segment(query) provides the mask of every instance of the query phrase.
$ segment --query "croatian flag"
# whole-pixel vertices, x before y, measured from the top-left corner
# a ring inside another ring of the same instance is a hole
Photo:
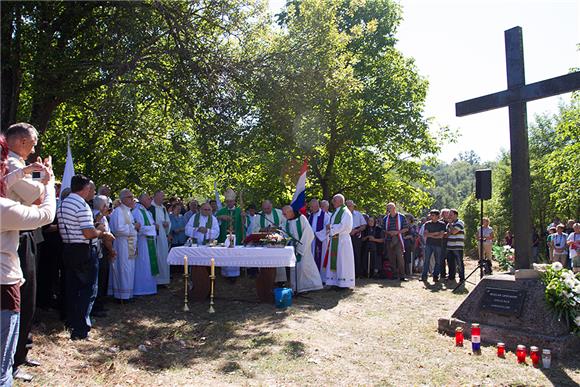
[[[306,175],[308,168],[307,160],[305,160],[301,169],[299,178],[296,186],[296,190],[294,194],[292,199],[291,206],[295,212],[299,212],[306,215],[305,193],[305,189]]]

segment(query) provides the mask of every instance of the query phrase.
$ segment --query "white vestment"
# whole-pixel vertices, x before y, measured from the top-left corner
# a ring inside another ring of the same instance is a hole
[[[331,226],[329,239],[338,234],[338,248],[336,262],[336,269],[332,269],[330,245],[327,251],[328,259],[322,262],[326,261],[326,265],[323,269],[325,274],[324,276],[325,284],[331,286],[354,288],[355,284],[355,266],[353,249],[350,234],[352,227],[352,214],[345,205],[340,223],[334,224],[337,215],[341,209],[335,210],[331,217],[330,222]]]
[[[157,248],[157,257],[159,270],[159,274],[156,278],[157,284],[162,285],[170,284],[170,271],[167,259],[169,248],[167,236],[170,234],[171,224],[168,212],[163,205],[158,205],[153,202],[152,205],[155,214],[154,218],[157,225],[158,223]],[[168,224],[167,228],[163,227],[163,222],[167,222]]]
[[[313,241],[315,237],[312,229],[307,219],[303,214],[299,218],[287,221],[283,228],[293,239],[299,239],[300,243],[295,242],[294,247],[297,258],[296,267],[291,269],[291,281],[293,290],[298,293],[322,289],[323,287],[319,271],[314,260],[311,247]],[[297,222],[301,222],[302,236],[300,239],[297,227]],[[298,263],[299,254],[301,257]]]
[[[140,204],[136,204],[136,208],[132,211],[135,221],[141,225],[138,235],[137,257],[135,261],[134,295],[151,295],[157,293],[157,284],[156,277],[151,274],[151,265],[147,237],[153,237],[154,243],[157,234],[155,224],[149,211]],[[143,214],[143,211],[148,220],[149,226],[146,226]]]
[[[194,214],[189,220],[185,228],[185,234],[189,237],[193,238],[197,241],[198,245],[204,241],[214,240],[218,238],[220,233],[219,222],[214,215],[210,215],[212,218],[212,222],[211,229],[209,229],[204,233],[197,232],[199,227],[205,227],[208,221],[208,216],[203,215],[199,214]],[[198,227],[194,227],[195,219],[199,217]]]
[[[110,219],[109,226],[116,239],[114,240],[113,245],[117,254],[116,258],[111,262],[110,267],[108,294],[113,296],[118,299],[128,299],[133,297],[135,272],[135,248],[137,233],[134,227],[134,219],[131,212],[131,209],[123,204],[120,204],[112,213]]]
[[[261,228],[271,227],[272,226],[279,227],[284,224],[286,219],[280,209],[273,208],[271,214],[266,214],[263,212],[258,213],[253,217],[252,222],[250,229],[251,229],[251,233],[255,233],[259,232]],[[273,212],[275,211],[278,216],[278,223],[276,224]]]
[[[250,227],[251,233],[258,233],[261,228],[273,227],[277,227],[279,228],[285,223],[286,219],[280,209],[273,208],[271,214],[265,214],[263,211],[258,213],[253,217],[251,226]],[[287,278],[286,275],[286,269],[283,267],[276,268],[276,273],[275,282],[285,282]],[[278,222],[275,222],[274,211],[277,214]]]

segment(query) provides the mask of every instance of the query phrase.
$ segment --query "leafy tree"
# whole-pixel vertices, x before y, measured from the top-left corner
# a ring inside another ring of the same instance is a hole
[[[477,234],[477,230],[480,225],[480,202],[475,198],[475,194],[472,193],[464,200],[459,209],[459,217],[463,220],[465,229],[465,237],[464,241],[465,245],[464,250],[465,255],[478,256],[477,250],[478,246],[477,241],[479,237]]]
[[[441,162],[434,166],[425,166],[424,170],[433,176],[435,183],[434,187],[429,190],[434,199],[433,207],[441,209],[442,208],[460,207],[469,196],[475,192],[475,171],[479,169],[489,168],[494,164],[489,162],[482,163],[478,155],[473,151],[468,151],[460,153],[459,158],[449,163]]]
[[[542,238],[542,242],[545,246],[545,228],[555,216],[564,219],[573,218],[577,220],[580,216],[580,194],[577,188],[580,184],[578,164],[580,165],[578,141],[580,134],[580,108],[578,96],[574,95],[570,104],[561,106],[559,114],[553,116],[545,115],[536,117],[535,122],[530,125],[529,136],[531,186],[530,197],[532,208],[532,223]],[[509,153],[504,153],[493,170],[493,196],[489,206],[492,219],[499,238],[503,236],[505,231],[511,228],[511,171]]]
[[[255,187],[266,187],[278,184],[269,191],[287,201],[293,189],[294,173],[303,158],[308,158],[311,167],[309,194],[329,199],[334,193],[343,192],[369,211],[384,211],[385,200],[394,200],[409,210],[416,210],[429,204],[429,196],[417,186],[430,184],[429,176],[421,169],[421,159],[437,150],[436,142],[430,134],[422,114],[427,86],[427,82],[419,76],[412,60],[403,57],[394,46],[396,29],[401,17],[399,6],[390,0],[374,0],[363,2],[331,0],[305,0],[290,3],[280,18],[283,27],[272,35],[268,45],[260,47],[265,64],[252,74],[247,96],[255,103],[239,129],[243,135],[234,140],[211,137],[202,139],[228,156],[221,157],[230,172],[245,168],[244,173],[258,178]],[[235,180],[244,185],[245,176],[238,172]],[[292,184],[283,184],[286,176],[292,176]],[[247,155],[249,149],[258,156]]]

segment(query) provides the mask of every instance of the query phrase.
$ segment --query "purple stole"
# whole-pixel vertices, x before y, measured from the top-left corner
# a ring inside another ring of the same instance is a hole
[[[320,213],[322,216],[319,215],[316,226],[313,223],[314,214],[309,214],[309,222],[315,232],[322,230],[324,227],[324,221],[325,215],[321,209],[316,213]],[[322,242],[315,236],[315,240],[314,259],[317,266],[320,272],[321,264]]]

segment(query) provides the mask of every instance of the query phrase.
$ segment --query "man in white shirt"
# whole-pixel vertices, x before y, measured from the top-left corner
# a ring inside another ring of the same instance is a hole
[[[94,228],[92,212],[87,203],[95,197],[95,187],[91,180],[81,174],[71,177],[71,194],[63,200],[58,211],[59,230],[63,240],[63,261],[65,269],[66,286],[67,325],[70,330],[72,340],[81,340],[86,339],[91,328],[90,314],[97,292],[98,266],[98,257],[92,243],[92,239],[99,238],[106,240],[114,240],[114,236],[110,233]]]
[[[350,233],[352,242],[353,250],[355,261],[355,272],[357,277],[361,277],[363,274],[363,264],[361,255],[362,245],[361,235],[362,231],[366,228],[367,223],[365,218],[359,211],[355,210],[355,203],[351,200],[347,200],[346,204],[348,208],[352,214],[352,230]]]
[[[14,371],[16,379],[31,380],[31,376],[26,375],[18,367],[23,364],[40,365],[35,361],[28,358],[28,340],[31,330],[36,307],[36,290],[37,284],[36,259],[37,245],[43,241],[41,232],[36,230],[20,231],[20,243],[19,252],[20,264],[25,281],[20,290],[22,299],[20,313],[19,339],[14,357]],[[9,173],[26,167],[26,159],[35,152],[38,136],[36,129],[28,123],[16,123],[7,129],[5,135],[9,151],[7,163]],[[27,206],[38,204],[42,201],[45,189],[43,183],[33,179],[31,175],[26,175],[21,179],[19,179],[7,189],[6,197]]]
[[[52,222],[55,214],[55,201],[54,184],[50,164],[46,164],[45,172],[48,179],[43,200],[38,207],[22,205],[18,202],[5,198],[5,188],[9,190],[13,184],[17,183],[33,170],[39,170],[31,166],[15,170],[8,175],[4,176],[4,169],[0,169],[0,231],[0,274],[1,294],[0,345],[2,349],[1,360],[0,385],[12,385],[12,379],[13,375],[12,366],[19,334],[21,302],[21,285],[26,282],[21,268],[18,254],[19,234],[20,230],[34,229]],[[4,163],[8,156],[8,147],[4,138],[0,135],[0,150],[1,158],[0,163]],[[19,376],[27,376],[26,380],[31,380],[33,376],[23,373]],[[21,372],[17,372],[16,377]]]

